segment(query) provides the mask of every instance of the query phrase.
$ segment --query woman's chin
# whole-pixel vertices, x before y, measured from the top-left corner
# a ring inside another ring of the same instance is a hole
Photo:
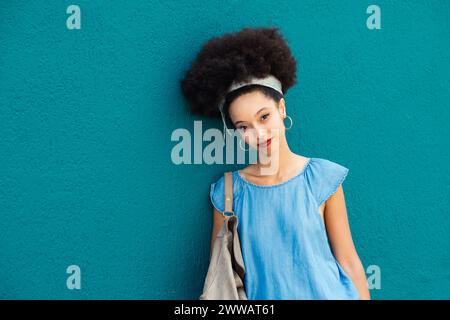
[[[267,146],[258,147],[258,151],[259,153],[263,153],[268,155],[272,155],[277,150],[271,145]]]

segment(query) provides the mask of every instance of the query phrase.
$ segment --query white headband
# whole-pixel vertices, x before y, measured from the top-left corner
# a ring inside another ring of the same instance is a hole
[[[222,120],[224,125],[224,129],[228,131],[225,121],[225,117],[223,111],[224,104],[225,100],[225,96],[229,93],[244,86],[256,84],[272,88],[279,92],[279,93],[283,95],[281,82],[275,77],[273,75],[269,75],[263,78],[251,77],[249,81],[239,82],[233,81],[229,88],[224,95],[220,99],[218,107],[221,114]]]

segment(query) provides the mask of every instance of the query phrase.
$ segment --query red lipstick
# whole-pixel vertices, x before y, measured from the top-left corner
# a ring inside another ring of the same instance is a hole
[[[271,144],[272,138],[268,139],[263,143],[258,144],[258,147],[267,147]]]

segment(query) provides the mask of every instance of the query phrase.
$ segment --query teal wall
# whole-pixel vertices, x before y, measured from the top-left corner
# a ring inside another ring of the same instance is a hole
[[[370,291],[374,299],[450,298],[449,209],[449,119],[449,78],[450,1],[375,1],[381,8],[382,30],[369,30],[366,26],[366,9],[373,1],[204,1],[1,1],[0,9],[0,298],[41,299],[195,299],[200,295],[208,264],[212,207],[209,201],[209,186],[226,170],[241,167],[237,165],[174,165],[171,160],[171,132],[177,128],[193,129],[193,120],[204,120],[203,127],[221,127],[220,119],[207,119],[190,115],[177,83],[206,39],[247,26],[278,26],[287,39],[298,62],[298,84],[287,93],[287,111],[295,122],[287,137],[291,148],[302,155],[329,159],[350,168],[344,187],[353,237],[364,266],[377,265],[381,268],[381,289]],[[73,264],[81,267],[81,290],[69,290],[66,286],[66,267]],[[68,30],[66,8],[72,4],[80,5],[81,13],[81,30]]]

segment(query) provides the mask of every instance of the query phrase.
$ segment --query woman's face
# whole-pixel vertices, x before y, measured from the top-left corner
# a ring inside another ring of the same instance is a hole
[[[235,127],[240,133],[245,142],[255,149],[271,154],[278,149],[280,145],[286,141],[285,136],[285,128],[282,114],[285,114],[285,102],[283,97],[278,104],[276,102],[259,91],[254,91],[242,95],[235,99],[231,104],[229,108],[229,115]]]

